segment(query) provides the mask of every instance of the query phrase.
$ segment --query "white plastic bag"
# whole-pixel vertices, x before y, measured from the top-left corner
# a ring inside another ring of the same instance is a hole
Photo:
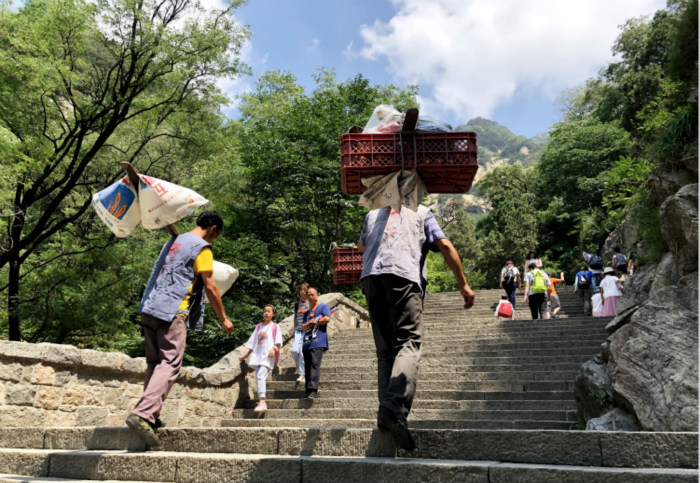
[[[106,224],[115,236],[123,238],[129,235],[139,223],[141,216],[139,201],[134,189],[126,176],[120,180],[114,183],[105,189],[95,194],[92,199],[92,205],[100,219]]]
[[[237,279],[239,274],[238,270],[230,265],[214,260],[213,263],[213,277],[221,296],[223,296],[231,287]]]
[[[139,186],[139,200],[142,225],[147,229],[154,229],[161,228],[176,222],[195,211],[199,207],[207,203],[207,199],[190,189],[155,178],[139,174],[140,181]]]
[[[376,107],[375,108],[369,120],[362,131],[364,133],[382,133],[397,132],[401,130],[404,118],[404,114],[393,107],[389,105],[382,104]]]
[[[213,275],[214,281],[222,297],[231,287],[238,278],[239,272],[236,268],[215,260],[213,262]],[[209,303],[208,299],[205,294],[205,302]]]

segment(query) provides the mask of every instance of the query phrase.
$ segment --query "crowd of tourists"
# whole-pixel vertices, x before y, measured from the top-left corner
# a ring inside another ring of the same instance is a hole
[[[549,272],[544,270],[542,261],[533,250],[525,258],[522,280],[520,271],[510,259],[501,270],[499,285],[505,292],[496,308],[495,316],[507,318],[515,318],[516,300],[516,291],[524,285],[523,302],[529,306],[532,319],[543,319],[558,318],[561,307],[561,303],[555,287],[557,283],[566,283],[565,276],[561,271],[557,279]],[[628,275],[633,273],[637,266],[636,259],[633,253],[628,260],[619,247],[614,247],[611,261],[606,267],[600,255],[583,253],[586,263],[574,277],[574,292],[581,298],[586,316],[616,316],[618,302],[624,290],[624,283]]]

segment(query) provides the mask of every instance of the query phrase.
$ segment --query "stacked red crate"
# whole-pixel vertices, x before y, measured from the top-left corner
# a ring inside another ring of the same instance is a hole
[[[345,134],[341,136],[342,167],[341,171],[343,190],[346,195],[360,194],[366,190],[359,179],[369,176],[384,175],[403,169],[416,169],[426,186],[428,193],[465,193],[470,189],[478,168],[477,157],[476,132],[451,132],[447,133],[417,132],[413,134],[390,133],[386,134]]]
[[[333,250],[333,277],[335,285],[346,285],[359,284],[363,266],[362,263],[362,255],[357,248],[337,248]]]

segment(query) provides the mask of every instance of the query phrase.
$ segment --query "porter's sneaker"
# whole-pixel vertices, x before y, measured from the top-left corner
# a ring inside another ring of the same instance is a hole
[[[305,376],[303,375],[299,375],[299,376],[296,380],[297,383],[305,383]]]
[[[134,414],[130,414],[126,419],[127,426],[133,430],[150,446],[160,446],[160,442],[151,424],[146,420]]]
[[[254,412],[263,412],[267,410],[268,408],[266,402],[267,401],[259,401],[256,406],[254,410]]]

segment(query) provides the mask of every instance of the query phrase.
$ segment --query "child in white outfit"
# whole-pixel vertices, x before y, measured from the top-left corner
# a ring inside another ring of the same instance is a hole
[[[255,412],[259,412],[267,410],[266,398],[266,379],[274,367],[276,357],[276,352],[281,349],[283,342],[282,336],[278,326],[273,320],[275,316],[276,311],[274,306],[267,304],[263,309],[263,323],[259,324],[251,335],[249,339],[244,345],[249,349],[248,353],[238,359],[245,360],[249,355],[253,354],[248,365],[256,370],[257,389],[259,401],[255,408]]]

